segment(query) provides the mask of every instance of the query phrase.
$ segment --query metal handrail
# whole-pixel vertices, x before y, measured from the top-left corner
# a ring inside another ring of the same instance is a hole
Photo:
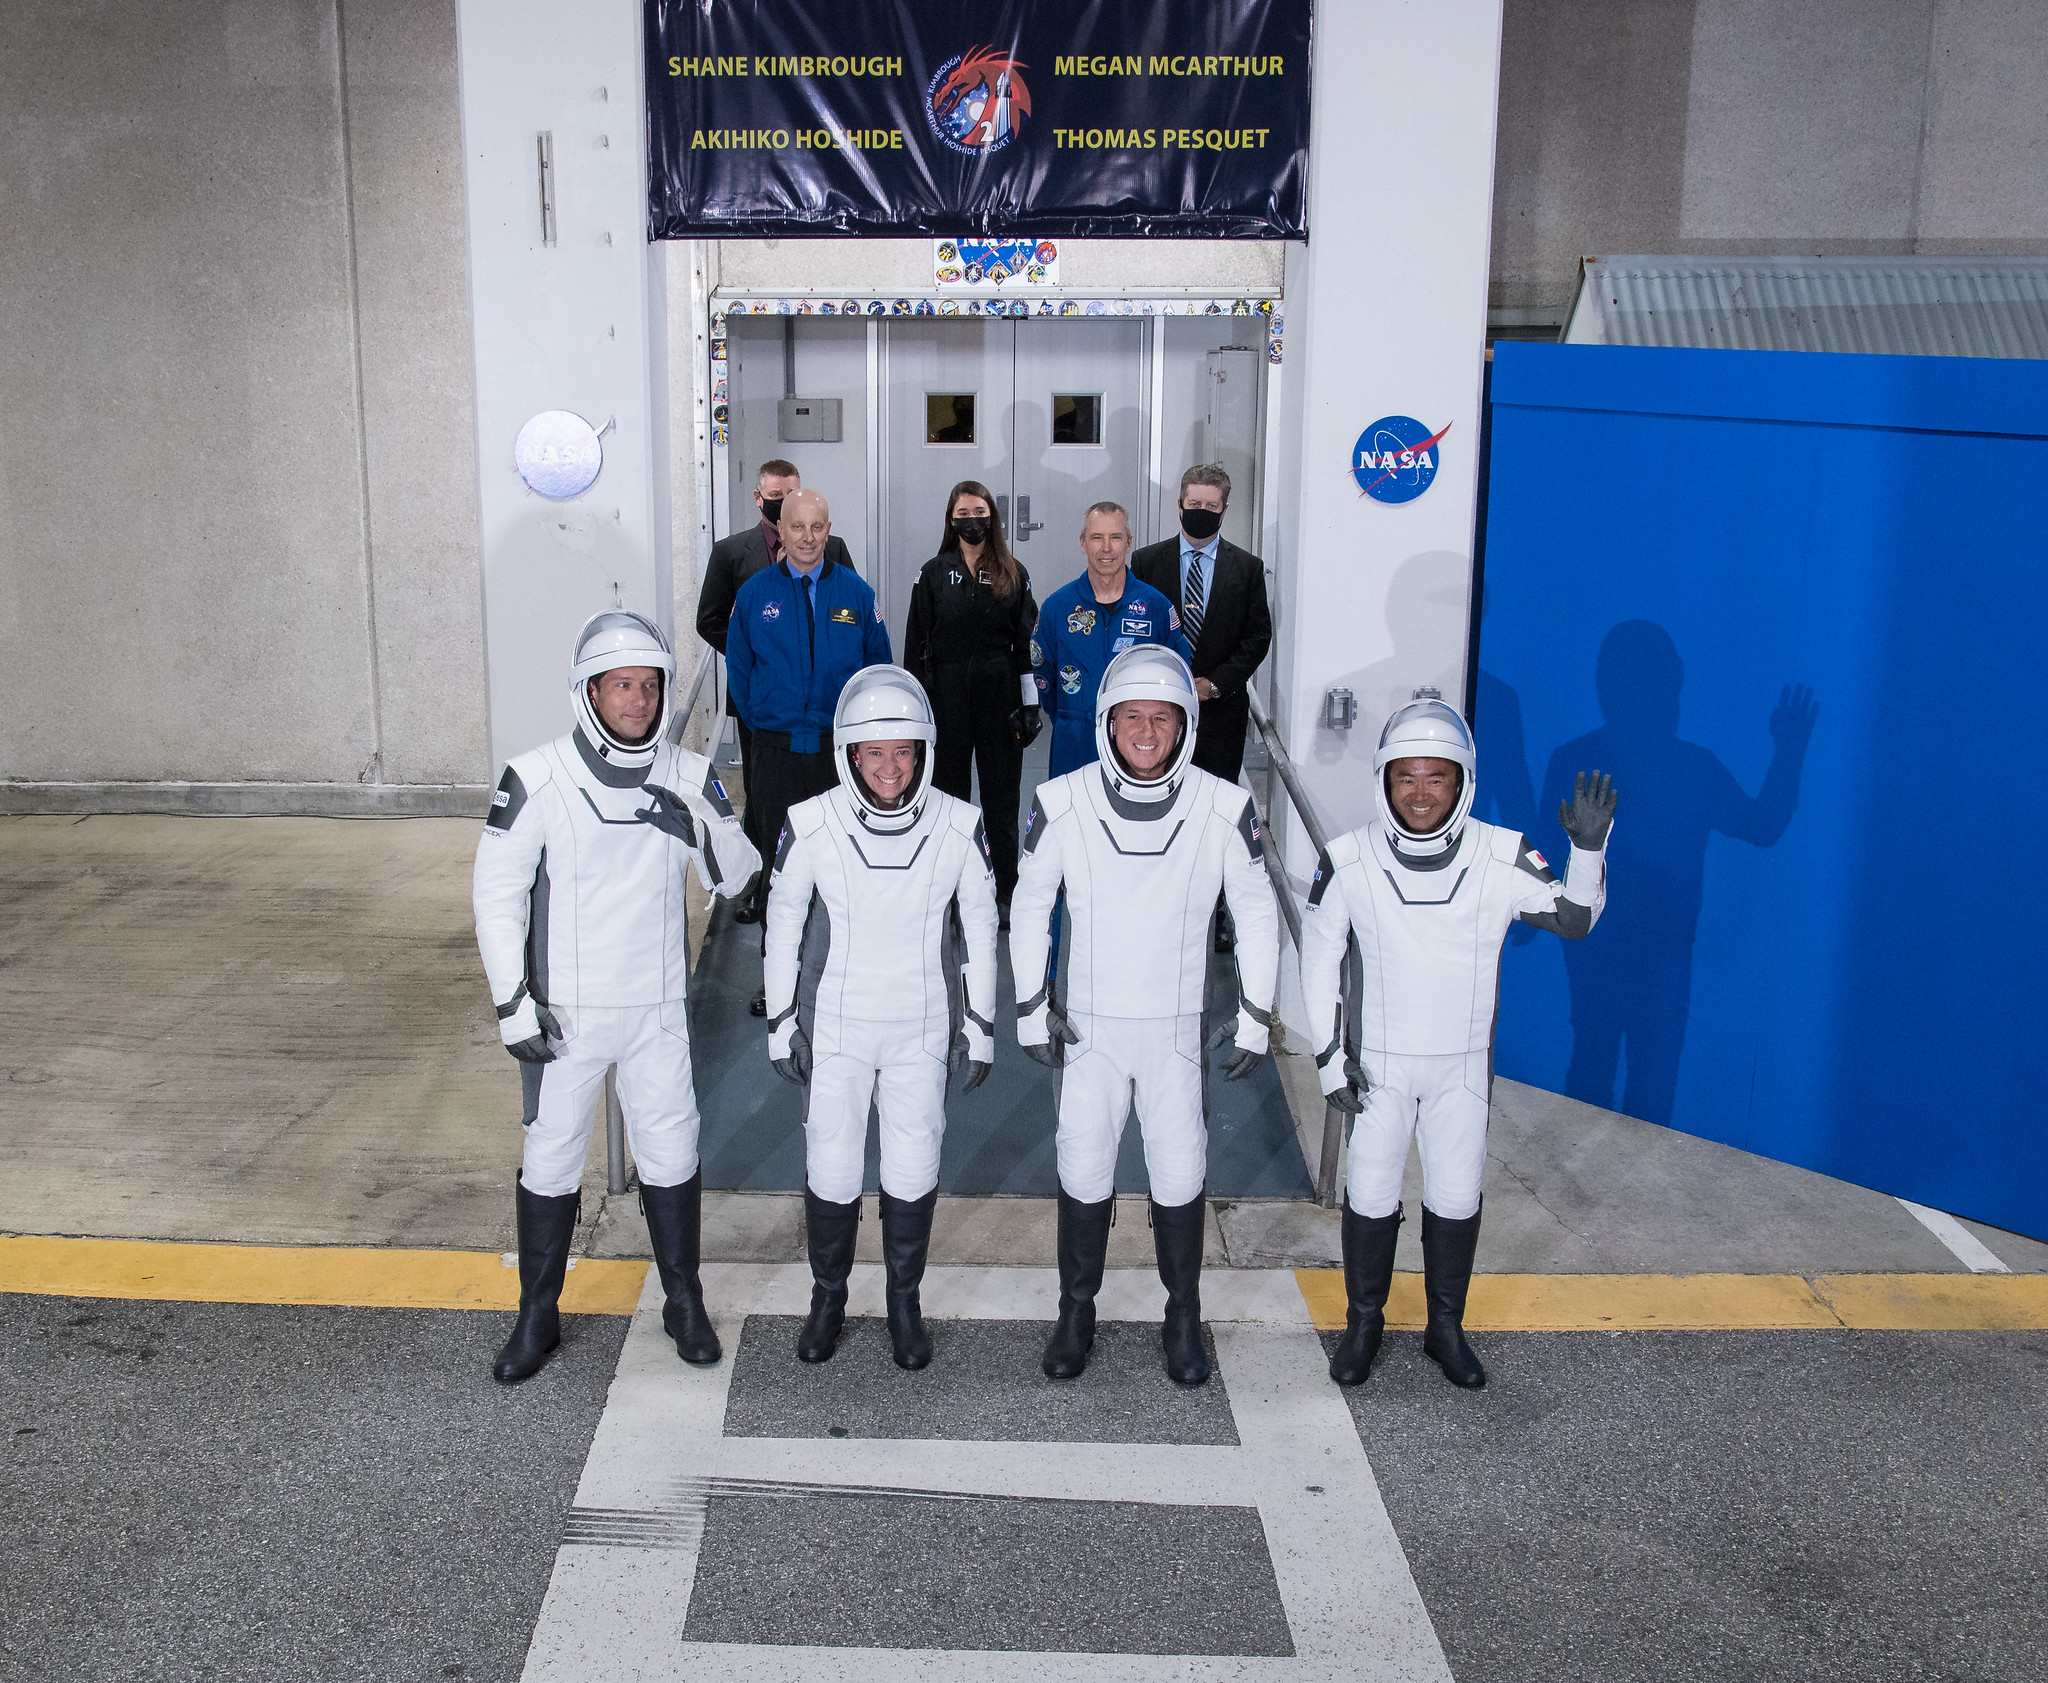
[[[623,1110],[617,1095],[617,1065],[607,1067],[603,1081],[602,1098],[606,1111],[607,1179],[608,1195],[621,1197],[629,1190]],[[716,651],[706,645],[698,661],[683,702],[673,716],[666,738],[670,743],[680,743],[718,658]]]
[[[698,703],[706,681],[710,676],[718,658],[716,651],[706,645],[693,673],[683,704],[675,712],[668,733],[670,743],[680,743]]]
[[[1329,837],[1315,815],[1290,755],[1254,689],[1246,688],[1251,717],[1293,807],[1319,856],[1328,852]],[[1351,1117],[1333,1103],[1326,1106],[1316,1186],[1317,1202],[1324,1208],[1336,1207],[1337,1183]],[[1301,946],[1301,918],[1292,887],[1274,847],[1265,848],[1264,857],[1287,927],[1299,953]],[[1340,973],[1341,1023],[1348,1022],[1348,962]]]

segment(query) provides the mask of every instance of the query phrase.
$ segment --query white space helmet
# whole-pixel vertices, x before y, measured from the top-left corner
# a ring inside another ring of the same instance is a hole
[[[643,768],[653,762],[669,726],[675,698],[675,659],[667,637],[650,619],[625,609],[607,609],[588,619],[576,638],[572,663],[571,688],[576,718],[591,746],[612,765]],[[606,727],[588,695],[588,680],[620,667],[654,667],[662,673],[662,706],[654,729],[644,742],[625,744]]]
[[[848,680],[836,705],[833,734],[837,775],[863,826],[879,833],[901,833],[916,824],[928,797],[935,765],[936,730],[930,705],[920,684],[908,671],[894,665],[877,665],[861,669]],[[916,768],[909,791],[898,807],[882,809],[853,764],[858,745],[865,742],[911,740],[918,744]]]
[[[1175,795],[1193,755],[1199,715],[1199,702],[1189,668],[1177,653],[1163,645],[1137,645],[1116,656],[1106,669],[1096,695],[1095,732],[1098,758],[1112,793],[1124,799],[1147,803],[1168,801]],[[1110,739],[1108,722],[1111,709],[1122,702],[1157,699],[1181,708],[1186,720],[1179,744],[1162,770],[1150,781],[1139,781],[1120,760]]]
[[[1413,701],[1395,711],[1383,728],[1374,759],[1374,789],[1378,813],[1390,843],[1397,852],[1415,858],[1435,857],[1455,845],[1473,806],[1476,777],[1476,748],[1471,732],[1458,712],[1442,700],[1439,690],[1426,686],[1413,692]],[[1445,822],[1427,836],[1418,836],[1405,827],[1395,812],[1387,794],[1387,768],[1397,760],[1419,757],[1442,759],[1456,764],[1462,772],[1460,791]]]

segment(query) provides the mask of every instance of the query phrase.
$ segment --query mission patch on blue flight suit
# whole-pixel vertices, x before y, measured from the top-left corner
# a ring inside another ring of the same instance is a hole
[[[1097,611],[1092,608],[1076,608],[1070,614],[1067,621],[1068,632],[1080,635],[1092,635],[1097,619]]]
[[[1080,693],[1082,681],[1082,674],[1079,668],[1069,665],[1061,668],[1059,674],[1061,688],[1063,692],[1072,695]]]

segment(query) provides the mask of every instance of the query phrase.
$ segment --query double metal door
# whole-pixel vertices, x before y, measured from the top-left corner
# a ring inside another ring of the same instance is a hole
[[[1083,570],[1078,540],[1084,513],[1093,502],[1115,501],[1130,511],[1135,543],[1149,534],[1147,334],[1153,324],[1142,318],[918,318],[882,322],[881,439],[881,538],[877,585],[894,646],[900,650],[911,588],[923,563],[940,551],[950,491],[963,480],[985,485],[1001,510],[1006,533],[1040,600]]]

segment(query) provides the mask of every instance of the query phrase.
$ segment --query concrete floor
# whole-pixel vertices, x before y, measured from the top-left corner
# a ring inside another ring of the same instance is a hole
[[[706,1198],[706,1289],[728,1356],[709,1371],[677,1363],[650,1280],[635,1312],[569,1315],[561,1355],[516,1391],[487,1378],[506,1314],[0,1295],[0,1575],[0,1678],[553,1678],[1206,1679],[1622,1680],[2020,1678],[2048,1670],[2038,1592],[2048,1334],[2016,1332],[1478,1332],[1490,1388],[1455,1393],[1401,1331],[1365,1388],[1338,1393],[1293,1267],[1337,1257],[1337,1215],[1296,1200],[1214,1200],[1203,1297],[1218,1376],[1201,1392],[1177,1391],[1157,1366],[1159,1299],[1142,1198],[1120,1204],[1098,1357],[1086,1379],[1055,1388],[1034,1366],[1052,1300],[1052,1204],[1040,1198],[942,1199],[926,1296],[938,1359],[918,1375],[888,1361],[876,1269],[859,1273],[846,1345],[824,1369],[799,1368],[788,1348],[809,1289],[795,1195],[733,1192]],[[468,921],[471,822],[0,818],[0,1232],[498,1251],[509,1248],[518,1073],[499,1047]],[[1895,1199],[1505,1082],[1496,1087],[1481,1269],[1514,1274],[1961,1274],[1966,1263]],[[586,1255],[645,1256],[637,1201],[604,1197],[601,1138],[586,1174]],[[1306,1059],[1278,1060],[1306,1161],[1317,1159],[1323,1112]],[[1964,1224],[2010,1270],[2048,1273],[2048,1245]],[[1412,1220],[1399,1263],[1419,1266]]]
[[[517,1068],[500,1048],[469,920],[469,876],[477,829],[471,821],[11,817],[0,828],[0,1232],[492,1250],[511,1246],[511,1188],[519,1151]],[[1963,1264],[1892,1198],[1504,1081],[1496,1087],[1481,1268],[1509,1272],[1810,1272],[1960,1270]],[[1255,1267],[1325,1264],[1337,1258],[1336,1215],[1293,1200],[1221,1202],[1211,1225],[1211,1263]],[[1052,1209],[1045,1199],[943,1199],[934,1257],[954,1263],[1035,1264],[1051,1253]],[[800,1256],[800,1198],[729,1193],[706,1199],[706,1256],[769,1263]],[[585,1183],[585,1250],[604,1257],[648,1254],[636,1200],[605,1198],[602,1137],[594,1138]],[[1318,1161],[1323,1112],[1307,1059],[1277,1059],[1306,1162]],[[2011,1270],[2048,1271],[2048,1244],[1965,1223]],[[1150,1249],[1140,1200],[1114,1231],[1116,1264],[1142,1266]],[[1402,1267],[1419,1267],[1417,1221],[1404,1228]],[[1411,1164],[1410,1213],[1420,1204]]]

